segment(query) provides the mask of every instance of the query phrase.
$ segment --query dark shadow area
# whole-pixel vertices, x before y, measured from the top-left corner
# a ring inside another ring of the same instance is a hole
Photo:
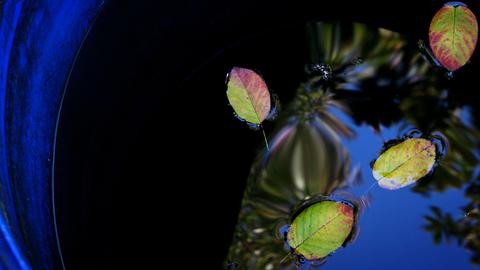
[[[262,146],[263,138],[233,118],[224,92],[217,92],[212,89],[224,89],[225,75],[233,65],[247,64],[266,72],[262,74],[281,99],[291,99],[299,82],[306,78],[303,70],[307,59],[304,22],[311,20],[330,19],[361,22],[394,30],[414,38],[427,39],[429,21],[443,1],[405,1],[396,3],[372,1],[353,2],[349,1],[315,1],[287,5],[272,1],[215,2],[177,1],[166,4],[161,1],[132,1],[125,3],[112,1],[107,3],[82,49],[67,89],[59,130],[56,169],[57,206],[63,252],[68,269],[108,269],[113,261],[133,260],[138,270],[147,265],[154,269],[171,262],[180,269],[206,265],[210,269],[219,269],[227,253],[236,222],[246,179],[258,149],[251,146]],[[469,68],[458,72],[454,94],[456,102],[478,108],[478,100],[470,98],[472,73],[478,72],[479,58],[477,52]],[[113,222],[113,186],[121,188],[115,198],[116,218]],[[127,256],[112,257],[112,245]],[[375,108],[364,112],[367,118],[375,113]],[[472,1],[470,5],[478,10],[479,4]],[[289,78],[281,80],[269,80],[274,77]],[[266,131],[273,128],[267,124]]]

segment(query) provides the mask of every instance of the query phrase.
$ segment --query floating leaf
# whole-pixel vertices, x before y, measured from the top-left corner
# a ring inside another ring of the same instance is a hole
[[[345,203],[332,201],[323,201],[314,204],[305,209],[295,218],[290,227],[287,236],[288,244],[294,249],[295,253],[303,256],[309,260],[316,260],[325,257],[342,246],[352,231],[354,222],[354,214],[353,207]]]
[[[411,138],[389,148],[384,152],[380,156],[375,162],[373,166],[373,177],[377,180],[379,185],[383,188],[393,190],[401,188],[411,184],[428,174],[432,169],[436,160],[436,145],[429,140],[422,138]]]
[[[454,71],[465,65],[472,55],[476,45],[478,32],[478,26],[476,17],[466,5],[460,2],[448,2],[436,13],[431,22],[429,32],[430,45],[435,56],[444,67],[450,71]]]
[[[238,116],[248,122],[259,125],[266,119],[270,111],[271,107],[270,93],[266,84],[262,78],[258,74],[251,70],[246,68],[234,67],[229,74],[229,80],[227,86],[227,96],[230,103]]]

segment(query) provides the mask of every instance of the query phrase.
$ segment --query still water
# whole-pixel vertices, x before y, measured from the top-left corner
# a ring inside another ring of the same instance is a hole
[[[305,25],[309,58],[305,67],[305,80],[299,82],[291,100],[280,100],[281,108],[271,130],[267,134],[269,150],[264,147],[252,165],[236,228],[225,264],[225,269],[477,269],[475,263],[480,263],[479,197],[478,158],[479,132],[471,122],[471,109],[453,102],[448,87],[448,80],[455,80],[455,75],[436,65],[423,41],[413,40],[389,30],[369,27],[359,23],[328,23],[316,22]],[[355,209],[353,229],[341,247],[324,258],[309,260],[296,253],[285,238],[292,222],[306,207],[325,200],[348,204]],[[371,163],[376,159],[384,148],[409,138],[415,136],[437,140],[442,156],[438,159],[432,172],[412,185],[396,190],[389,190],[379,187],[372,175]]]

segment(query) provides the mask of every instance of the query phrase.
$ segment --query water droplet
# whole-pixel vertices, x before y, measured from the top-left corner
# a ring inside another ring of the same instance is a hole
[[[320,70],[320,65],[316,63],[312,64],[307,64],[305,67],[305,71],[308,75],[312,75],[317,72],[318,72],[319,68]]]
[[[240,121],[246,123],[249,128],[256,131],[257,130],[259,130],[261,126],[258,124],[253,123],[249,122],[242,118],[237,114],[234,111],[233,113],[234,117],[238,119]]]
[[[266,229],[264,228],[256,228],[251,231],[255,234],[260,234],[266,231]]]
[[[239,265],[237,262],[231,261],[229,260],[227,263],[227,269],[237,269]]]
[[[227,85],[229,80],[230,74],[230,72],[227,72],[226,74],[225,81],[225,85]]]
[[[238,113],[233,112],[234,117],[241,121],[241,122],[245,122],[246,121],[237,114]]]
[[[422,50],[425,49],[425,44],[423,40],[418,40],[417,43],[418,48]]]
[[[313,64],[310,64],[306,66],[305,70],[308,75],[316,76],[320,76],[325,80],[330,80],[333,78],[333,74],[332,69],[329,65],[322,63],[317,63]]]
[[[362,58],[358,57],[355,58],[351,60],[353,61],[351,61],[353,65],[354,64],[356,66],[361,65],[364,61]]]
[[[452,71],[448,71],[446,74],[447,79],[449,80],[453,79],[454,75]]]
[[[260,129],[261,126],[258,124],[253,123],[246,121],[245,122],[248,126],[250,129],[255,130],[255,131]]]

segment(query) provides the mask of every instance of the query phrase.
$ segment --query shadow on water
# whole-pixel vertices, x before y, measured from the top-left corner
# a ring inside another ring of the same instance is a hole
[[[431,206],[431,214],[425,217],[425,230],[431,233],[435,242],[453,239],[470,251],[472,263],[480,263],[480,190],[478,149],[480,134],[472,122],[471,110],[466,106],[460,105],[449,92],[445,71],[432,64],[421,42],[409,40],[397,33],[382,29],[375,29],[359,23],[310,23],[306,25],[307,43],[310,58],[305,69],[307,79],[299,85],[295,96],[279,114],[270,145],[270,151],[261,152],[252,166],[235,231],[226,262],[226,269],[314,269],[322,266],[326,258],[314,262],[297,255],[284,239],[289,225],[305,206],[323,200],[343,201],[352,205],[358,210],[351,236],[345,240],[344,247],[355,238],[358,218],[369,201],[367,193],[354,195],[348,190],[360,184],[362,176],[357,164],[353,165],[349,150],[344,145],[346,141],[355,141],[357,127],[370,125],[381,140],[386,141],[382,136],[382,129],[395,125],[399,126],[399,138],[412,127],[419,131],[410,132],[408,136],[424,136],[446,142],[440,144],[447,154],[438,160],[434,171],[412,187],[411,191],[426,196],[452,188],[462,189],[469,203],[463,207],[464,216],[455,217],[435,206]],[[348,125],[337,117],[333,109],[350,116],[354,125]]]

